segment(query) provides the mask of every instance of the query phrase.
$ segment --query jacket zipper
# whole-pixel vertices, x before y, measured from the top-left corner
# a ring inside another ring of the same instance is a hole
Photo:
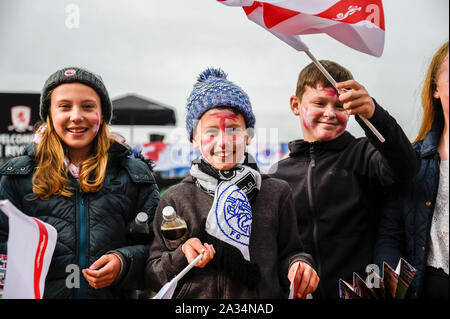
[[[79,237],[78,244],[79,242],[78,251],[78,266],[80,267],[80,287],[77,292],[77,298],[86,298],[86,281],[82,275],[81,271],[87,267],[87,208],[84,201],[82,193],[78,185],[77,190],[77,195],[78,217],[78,231]]]
[[[321,260],[318,239],[318,224],[317,215],[315,209],[314,201],[313,196],[312,173],[312,169],[316,167],[316,162],[313,143],[311,144],[309,149],[310,161],[308,168],[307,175],[307,186],[309,206],[311,212],[313,224],[313,240],[314,248],[316,253],[317,273],[320,278],[321,275]]]

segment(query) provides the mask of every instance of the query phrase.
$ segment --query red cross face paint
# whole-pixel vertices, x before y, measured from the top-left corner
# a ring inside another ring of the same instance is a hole
[[[245,120],[242,114],[236,114],[227,109],[215,108],[204,113],[197,124],[194,134],[193,143],[195,148],[199,148],[204,158],[215,168],[221,170],[228,170],[235,166],[243,157],[249,140],[246,128]]]
[[[335,139],[345,131],[349,117],[347,113],[343,108],[339,100],[337,91],[332,87],[323,87],[319,85],[315,88],[307,87],[302,97],[299,107],[303,131],[305,140],[310,142],[317,141],[323,141]]]

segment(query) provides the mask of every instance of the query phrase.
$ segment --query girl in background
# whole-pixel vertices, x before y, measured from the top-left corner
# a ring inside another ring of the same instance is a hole
[[[428,299],[449,298],[449,146],[449,45],[447,41],[436,53],[432,60],[423,86],[422,95],[423,119],[419,133],[413,145],[416,151],[422,160],[421,169],[412,182],[405,185],[397,185],[392,195],[387,201],[385,206],[375,253],[376,263],[381,266],[385,260],[394,270],[401,256],[418,269],[410,289],[412,296]]]

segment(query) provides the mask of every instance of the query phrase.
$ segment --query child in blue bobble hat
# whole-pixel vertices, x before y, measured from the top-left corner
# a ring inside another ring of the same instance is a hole
[[[226,74],[220,69],[209,68],[201,73],[187,101],[186,129],[191,142],[202,154],[192,162],[189,175],[179,184],[166,191],[162,197],[155,216],[154,225],[155,236],[146,268],[146,283],[156,291],[173,278],[200,254],[204,255],[194,268],[178,283],[173,298],[287,298],[290,285],[295,276],[303,278],[296,285],[297,297],[302,298],[316,289],[319,281],[310,255],[304,253],[298,232],[296,216],[291,191],[287,183],[260,173],[256,165],[249,159],[246,148],[250,141],[255,123],[255,119],[249,98],[241,88],[228,80]],[[166,206],[172,206],[180,217],[186,221],[188,228],[187,240],[176,248],[166,246],[161,233],[162,211]]]

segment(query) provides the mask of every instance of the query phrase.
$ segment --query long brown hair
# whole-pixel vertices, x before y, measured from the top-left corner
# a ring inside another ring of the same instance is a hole
[[[436,89],[436,82],[438,78],[439,74],[439,70],[445,58],[449,52],[449,43],[447,40],[435,54],[431,62],[423,85],[421,98],[422,102],[422,106],[423,112],[422,123],[418,135],[415,140],[415,142],[419,141],[424,139],[427,134],[430,130],[435,119],[436,112],[440,112],[442,106],[440,100],[433,97],[433,95]]]
[[[65,156],[68,156],[67,147],[57,134],[53,126],[50,116],[47,116],[46,122],[39,127],[36,133],[41,135],[41,139],[38,145],[35,157],[37,164],[32,180],[33,188],[33,192],[37,195],[34,199],[40,198],[47,201],[52,195],[60,195],[68,197],[73,196],[73,190],[69,185],[68,168],[64,163]],[[93,154],[80,164],[79,182],[82,192],[98,192],[101,188],[105,175],[108,158],[108,150],[113,141],[109,138],[109,130],[107,125],[103,122],[93,142]]]

